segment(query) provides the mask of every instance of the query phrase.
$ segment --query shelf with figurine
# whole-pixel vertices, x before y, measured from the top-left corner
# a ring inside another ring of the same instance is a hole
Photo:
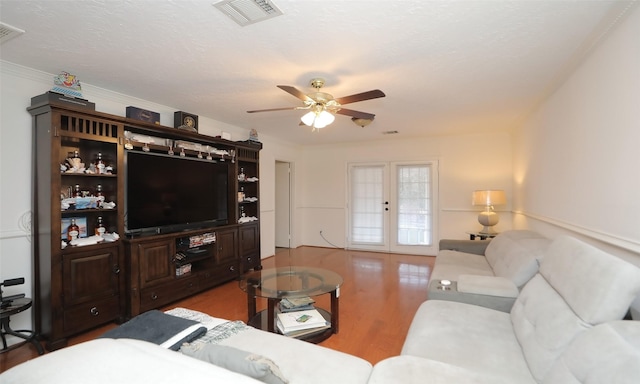
[[[124,131],[125,141],[124,147],[128,150],[140,150],[144,152],[163,153],[184,157],[189,157],[212,161],[217,161],[224,162],[228,160],[234,163],[236,159],[236,154],[234,149],[230,149],[188,141],[180,140],[176,140],[141,134],[129,131]]]
[[[115,232],[109,232],[107,226],[106,220],[101,216],[97,217],[92,227],[88,225],[89,222],[86,216],[74,216],[72,217],[63,217],[61,220],[61,248],[64,249],[70,246],[79,247],[104,243],[111,243],[120,239],[119,235]]]
[[[116,176],[112,165],[108,164],[103,157],[102,152],[97,152],[95,160],[87,165],[83,161],[79,154],[79,150],[74,150],[60,165],[60,170],[63,175],[86,175],[109,176],[114,177]]]

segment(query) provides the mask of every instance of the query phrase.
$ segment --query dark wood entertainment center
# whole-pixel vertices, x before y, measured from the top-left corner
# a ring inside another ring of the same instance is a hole
[[[64,98],[51,98],[46,94],[33,98],[28,111],[32,115],[33,135],[33,199],[34,295],[35,329],[39,336],[45,339],[47,349],[53,350],[66,346],[68,337],[112,321],[120,322],[145,311],[163,306],[198,292],[237,278],[246,271],[261,268],[260,252],[259,191],[259,152],[262,144],[253,142],[236,142],[95,111],[92,107],[65,102]],[[217,161],[228,165],[228,222],[223,225],[183,230],[179,232],[125,236],[126,151],[158,152],[175,156],[197,157],[199,161]],[[98,228],[98,220],[105,225],[107,234],[117,233],[119,237],[91,244],[70,245],[63,237],[72,218],[80,225],[81,240],[88,239]],[[60,167],[77,151],[86,168],[99,157],[107,167],[96,166],[89,172],[70,172]],[[113,202],[116,206],[92,205],[100,194],[106,203]],[[71,198],[77,185],[82,197]]]

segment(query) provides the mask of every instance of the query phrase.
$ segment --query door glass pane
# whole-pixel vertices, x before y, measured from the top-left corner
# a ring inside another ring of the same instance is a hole
[[[432,209],[431,186],[431,170],[429,165],[398,165],[397,168],[397,221],[398,225],[397,232],[397,241],[399,245],[432,245]]]
[[[384,219],[383,215],[384,183],[384,166],[357,166],[352,168],[351,183],[351,209],[352,215],[351,236],[352,242],[357,243],[380,244],[384,243]]]

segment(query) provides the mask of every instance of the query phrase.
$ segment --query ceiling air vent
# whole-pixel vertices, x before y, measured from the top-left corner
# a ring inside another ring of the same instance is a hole
[[[213,5],[241,26],[245,26],[272,18],[283,14],[271,1],[265,0],[224,0]]]
[[[382,134],[385,135],[397,134],[400,132],[396,130],[392,130],[390,131],[383,131]]]
[[[5,23],[1,22],[0,23],[0,44],[4,43],[7,41],[24,33],[25,31],[9,25]]]

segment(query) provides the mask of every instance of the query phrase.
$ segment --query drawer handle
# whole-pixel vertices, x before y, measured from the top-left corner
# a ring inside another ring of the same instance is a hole
[[[96,307],[92,307],[90,310],[91,315],[94,316],[98,316],[99,314],[99,312],[97,308]]]
[[[250,262],[252,261],[252,258],[251,257],[247,257],[247,261]]]
[[[154,300],[158,299],[158,295],[156,293],[152,293],[151,298],[153,300]]]
[[[235,272],[235,266],[230,266],[229,270],[233,272],[234,270]]]

